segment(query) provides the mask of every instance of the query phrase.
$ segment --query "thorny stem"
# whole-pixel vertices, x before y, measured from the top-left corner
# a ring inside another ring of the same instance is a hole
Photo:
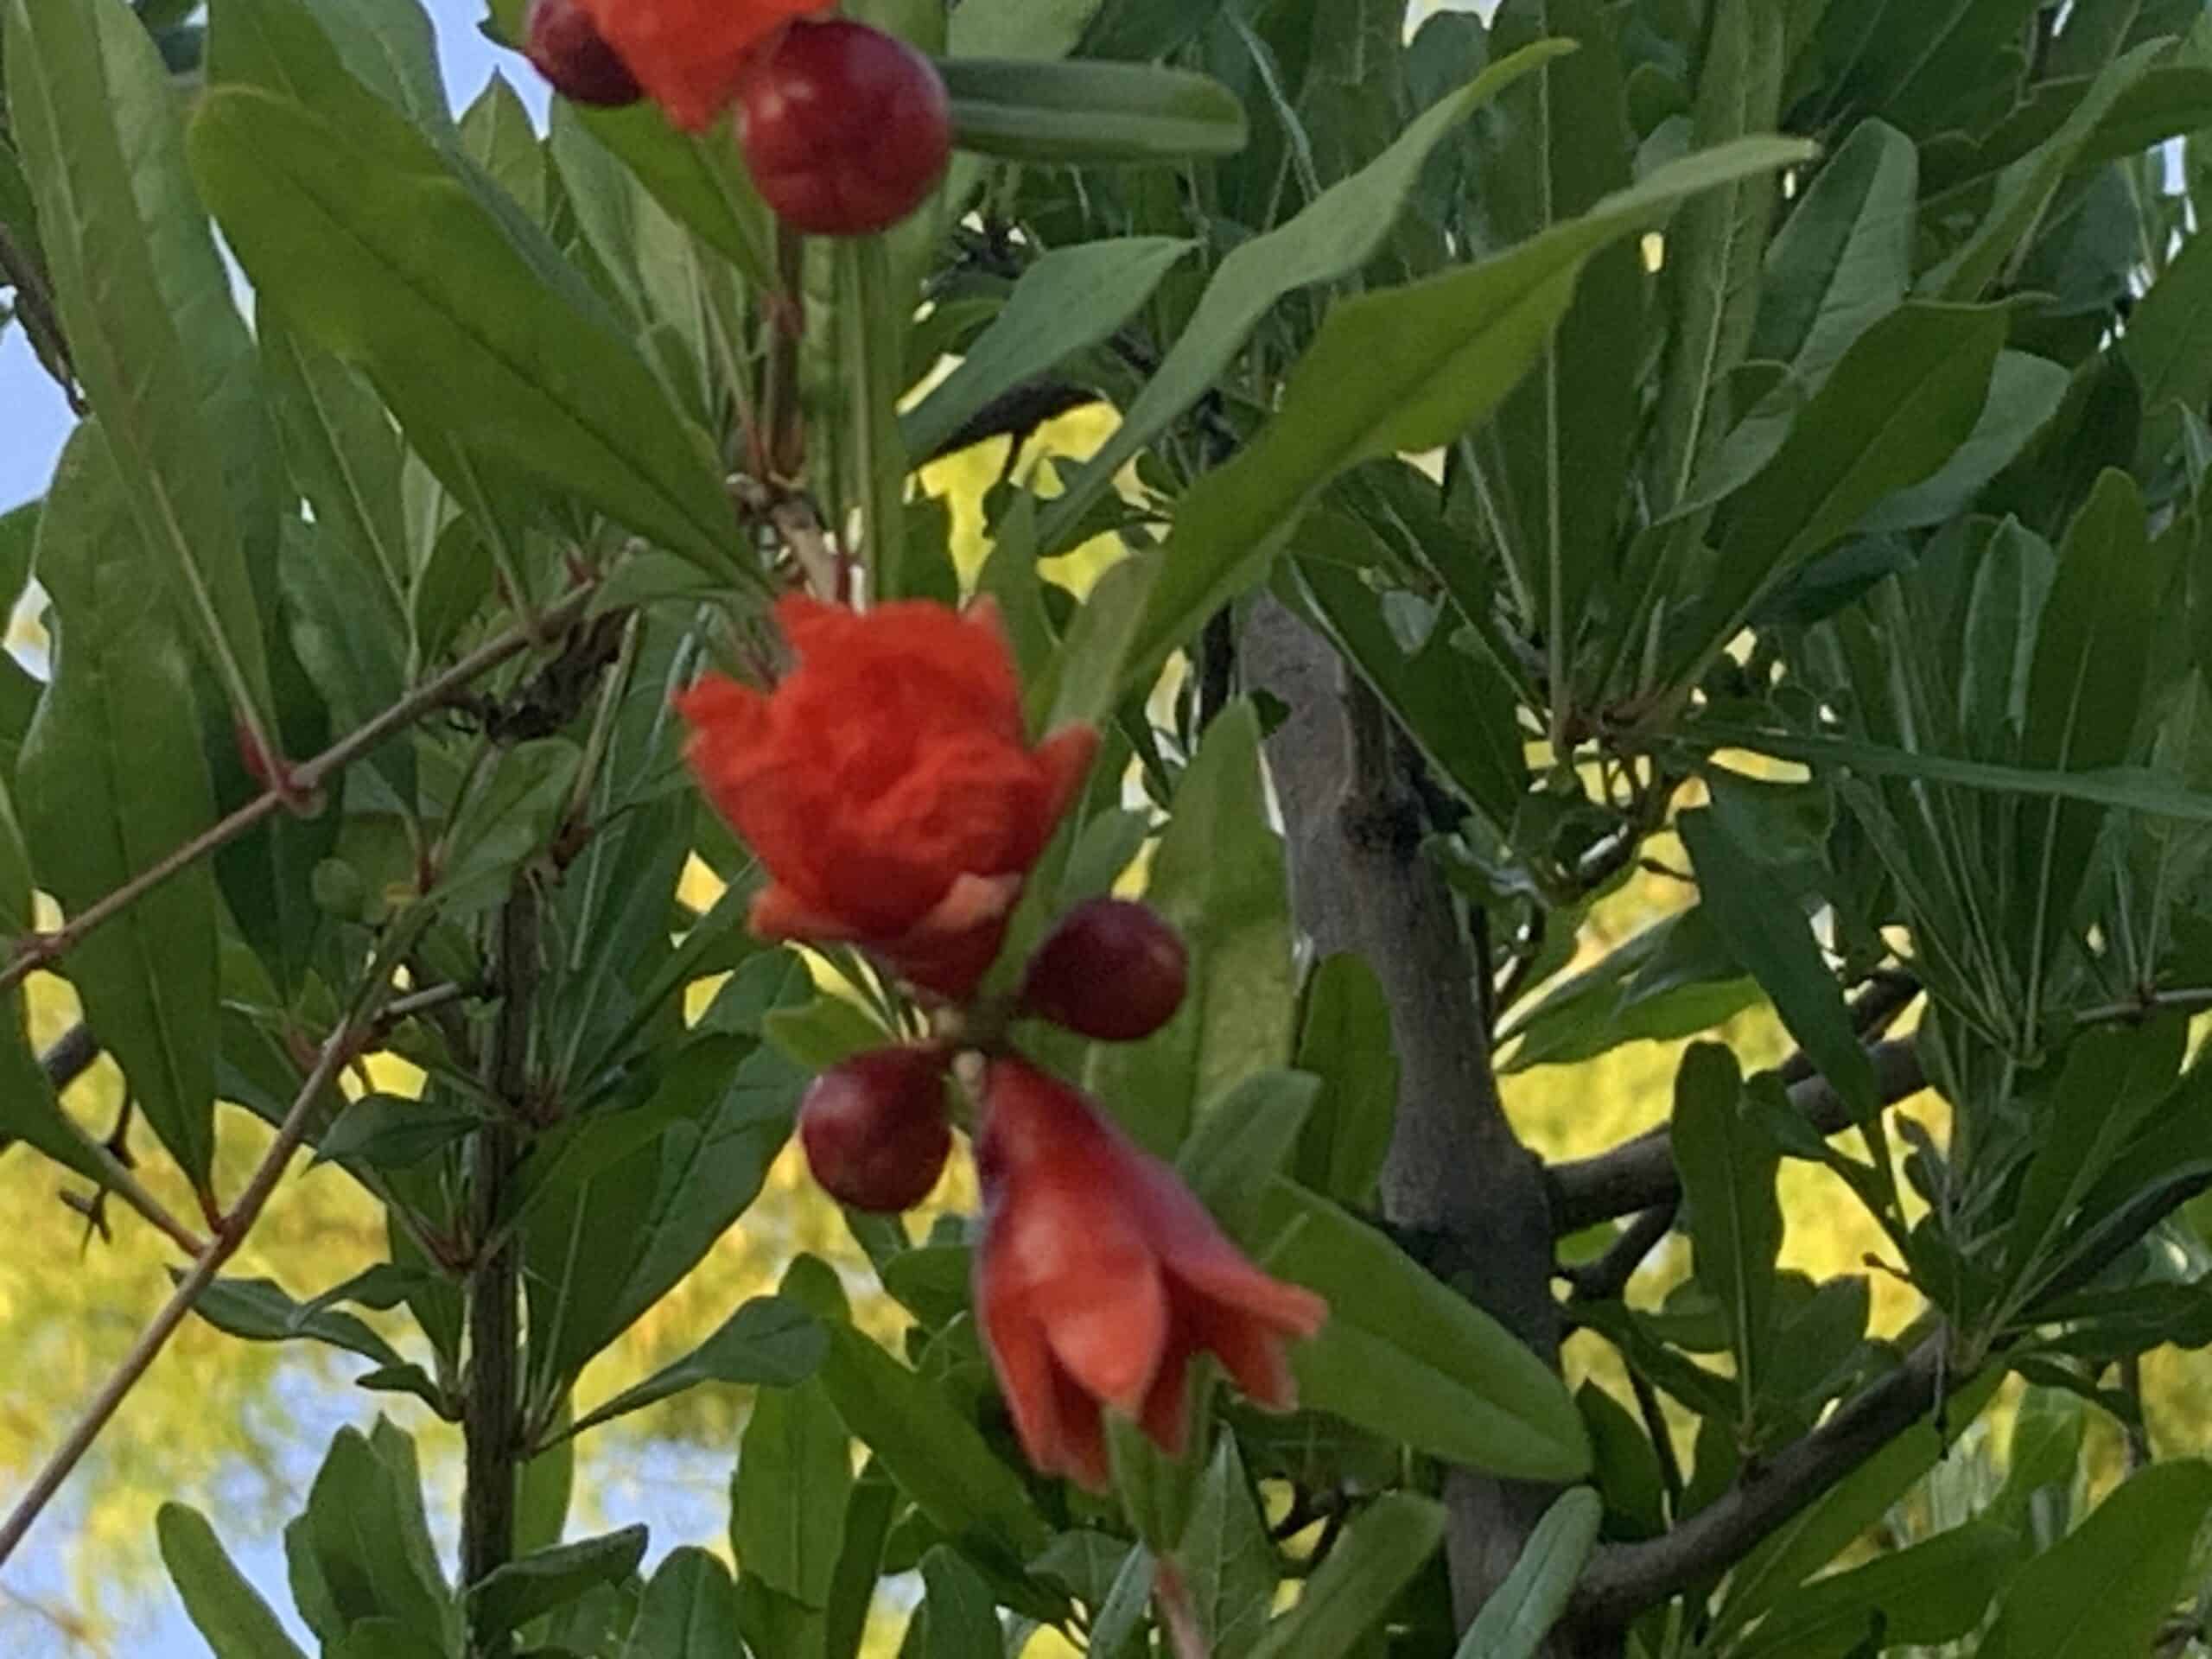
[[[293,768],[282,787],[272,787],[180,847],[54,931],[21,942],[12,960],[0,970],[0,992],[15,987],[32,972],[49,967],[96,930],[175,875],[235,840],[302,796],[310,796],[344,768],[423,716],[447,703],[474,680],[530,647],[534,639],[529,627],[518,627],[480,647],[319,754]],[[558,630],[581,617],[596,587],[595,582],[580,586],[537,619],[541,630]]]
[[[292,1155],[304,1141],[324,1096],[339,1073],[373,1031],[379,1012],[391,993],[391,968],[398,953],[389,949],[379,952],[359,999],[324,1044],[270,1145],[236,1203],[217,1219],[219,1224],[170,1296],[101,1389],[72,1432],[35,1476],[29,1489],[0,1527],[0,1564],[4,1564],[205,1292],[245,1243],[269,1203]],[[416,927],[403,925],[395,933],[411,937]]]

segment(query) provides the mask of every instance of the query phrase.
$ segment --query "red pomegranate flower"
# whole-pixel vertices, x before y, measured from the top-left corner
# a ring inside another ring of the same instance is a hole
[[[737,829],[772,878],[753,907],[751,925],[764,937],[858,943],[916,985],[954,1001],[969,995],[997,953],[1014,899],[1081,783],[1097,745],[1090,727],[1071,727],[1033,748],[1027,741],[1017,671],[992,607],[982,604],[963,614],[927,601],[887,603],[863,614],[796,595],[780,601],[777,615],[800,662],[769,696],[711,675],[678,698],[677,709],[694,728],[687,754],[711,802]]]
[[[694,131],[705,129],[734,100],[750,52],[790,19],[825,10],[833,0],[581,0],[599,32],[650,97],[661,105],[675,124]]]
[[[988,1068],[977,1156],[986,1209],[975,1298],[983,1335],[1027,1454],[1038,1468],[1101,1490],[1109,1479],[1102,1409],[1109,1405],[1130,1417],[1170,1455],[1180,1455],[1187,1431],[1186,1373],[1195,1354],[1214,1353],[1239,1388],[1261,1405],[1281,1410],[1296,1403],[1286,1346],[1319,1330],[1328,1309],[1319,1295],[1264,1274],[1231,1243],[1171,1167],[1132,1144],[1085,1096],[1019,1058],[1000,1058]]]

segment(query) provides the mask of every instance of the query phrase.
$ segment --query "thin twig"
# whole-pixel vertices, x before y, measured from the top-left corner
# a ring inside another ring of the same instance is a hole
[[[1686,1484],[1680,1460],[1657,1392],[1648,1378],[1631,1363],[1627,1368],[1628,1379],[1642,1420],[1653,1445],[1658,1469],[1667,1500],[1667,1514],[1671,1521],[1679,1522],[1684,1511]]]
[[[462,688],[532,645],[530,630],[518,626],[475,651],[316,756],[293,767],[283,787],[273,787],[188,842],[69,920],[60,929],[22,941],[13,960],[0,973],[0,992],[13,988],[33,972],[48,967],[99,928],[159,886],[214,851],[232,842],[301,796],[310,796],[337,773],[425,715],[448,703]],[[595,583],[582,585],[537,619],[542,627],[558,630],[582,616],[594,588]]]
[[[218,1274],[245,1243],[274,1192],[293,1154],[304,1141],[326,1090],[371,1031],[391,988],[389,959],[380,954],[362,996],[325,1043],[271,1144],[244,1190],[166,1302],[99,1391],[61,1446],[51,1456],[0,1528],[0,1565],[8,1559]]]
[[[1637,1214],[1596,1262],[1565,1269],[1560,1275],[1568,1281],[1576,1301],[1604,1301],[1619,1298],[1631,1278],[1674,1225],[1679,1205],[1670,1200]]]

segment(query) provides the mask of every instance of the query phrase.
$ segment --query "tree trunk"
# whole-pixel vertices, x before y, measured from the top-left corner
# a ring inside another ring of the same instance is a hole
[[[1560,1326],[1551,1293],[1552,1227],[1541,1163],[1519,1142],[1500,1108],[1474,951],[1442,875],[1420,851],[1424,828],[1405,741],[1368,689],[1347,679],[1334,652],[1280,605],[1262,601],[1244,632],[1241,653],[1245,682],[1281,697],[1291,712],[1268,743],[1268,762],[1287,828],[1293,902],[1298,924],[1319,952],[1356,951],[1375,969],[1388,996],[1401,1072],[1396,1123],[1380,1188],[1385,1217],[1429,1244],[1426,1260],[1556,1368]],[[1509,1572],[1554,1490],[1459,1468],[1446,1477],[1447,1553],[1457,1622],[1463,1629]],[[1554,1659],[1606,1650],[1553,1643]]]

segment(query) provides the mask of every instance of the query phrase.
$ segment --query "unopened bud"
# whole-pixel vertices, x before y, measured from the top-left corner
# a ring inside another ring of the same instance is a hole
[[[1142,903],[1097,898],[1071,910],[1034,953],[1028,966],[1020,998],[1020,1010],[1097,1040],[1131,1041],[1147,1037],[1173,1018],[1185,994],[1188,970],[1187,949],[1173,928]]]
[[[601,107],[622,107],[639,101],[643,90],[578,0],[533,0],[525,22],[525,53],[531,63],[562,95],[576,104]]]
[[[868,1052],[847,1059],[821,1074],[810,1087],[800,1107],[798,1130],[815,1179],[834,1198],[855,1209],[874,1213],[899,1212],[916,1206],[935,1187],[952,1144],[944,1093],[946,1058],[940,1050],[906,1046]]]

